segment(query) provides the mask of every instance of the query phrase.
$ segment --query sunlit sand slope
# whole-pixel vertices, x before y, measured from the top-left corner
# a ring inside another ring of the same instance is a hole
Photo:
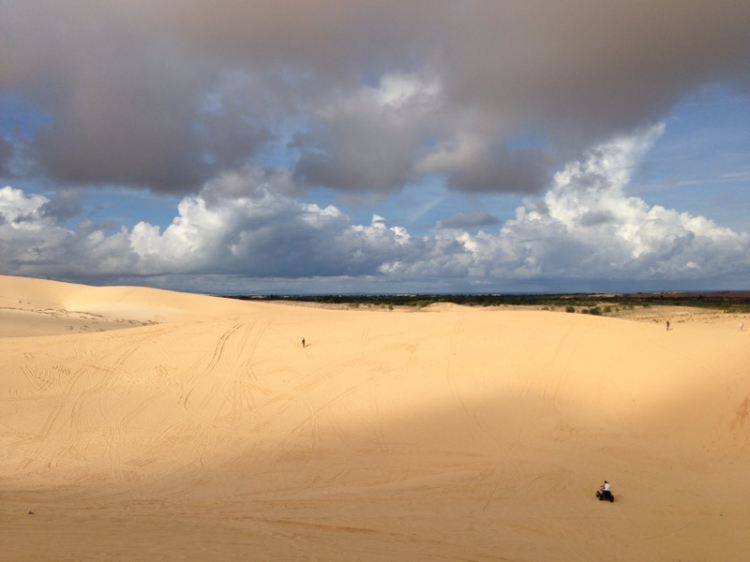
[[[561,313],[474,310],[452,307],[415,312],[347,311],[237,301],[135,288],[95,288],[15,278],[0,278],[0,305],[31,310],[51,309],[147,323],[119,330],[42,336],[27,333],[0,339],[0,514],[3,560],[502,560],[525,561],[614,560],[746,560],[749,551],[750,337],[733,323],[681,324],[668,332],[661,326]],[[593,494],[604,478],[612,482],[616,503],[598,503]]]

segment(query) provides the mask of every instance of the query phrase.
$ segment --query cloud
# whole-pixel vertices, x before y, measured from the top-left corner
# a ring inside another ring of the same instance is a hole
[[[486,214],[455,215],[431,236],[412,236],[403,226],[388,226],[385,218],[375,215],[369,224],[354,224],[339,208],[300,202],[285,194],[290,173],[252,168],[224,174],[205,184],[200,193],[182,198],[171,224],[164,228],[144,222],[108,235],[104,225],[84,223],[75,232],[58,226],[60,215],[50,211],[66,205],[8,187],[0,189],[0,260],[4,273],[83,280],[95,278],[112,282],[143,276],[165,280],[208,275],[250,280],[278,290],[278,279],[325,287],[344,279],[381,283],[396,288],[449,286],[463,290],[479,287],[514,290],[533,282],[536,290],[555,290],[563,281],[644,282],[706,281],[720,275],[728,279],[744,279],[750,271],[750,235],[719,226],[703,217],[648,204],[624,192],[644,156],[663,130],[662,124],[602,143],[557,172],[545,194],[528,200],[495,232],[481,230],[473,236],[462,229],[496,222]]]
[[[55,198],[44,203],[38,208],[38,212],[41,217],[48,218],[52,218],[56,224],[60,224],[67,220],[75,217],[79,215],[81,211],[81,207],[84,197],[82,191],[78,189],[61,189],[56,192]]]
[[[227,173],[206,184],[199,194],[183,198],[171,223],[164,229],[146,222],[139,222],[129,231],[123,227],[114,234],[105,234],[111,225],[96,225],[85,222],[75,232],[56,226],[60,217],[53,212],[64,206],[41,195],[27,196],[20,190],[9,187],[0,190],[0,262],[5,273],[12,274],[74,279],[133,276],[234,275],[246,278],[363,276],[377,273],[384,260],[400,260],[420,245],[401,227],[388,228],[383,218],[375,216],[370,225],[355,225],[337,208],[300,203],[284,194],[285,174],[268,174],[256,169],[241,173]]]
[[[11,175],[10,164],[15,151],[12,143],[8,142],[4,138],[0,137],[0,177],[7,177]]]
[[[377,88],[366,86],[346,96],[328,102],[311,113],[313,122],[309,130],[296,136],[295,145],[300,150],[300,158],[295,170],[295,176],[304,183],[329,187],[345,191],[393,191],[404,185],[412,175],[412,153],[418,149],[422,135],[428,132],[426,118],[438,102],[439,86],[412,75],[385,75]]]
[[[437,223],[436,229],[465,229],[474,227],[495,225],[500,223],[499,219],[490,215],[483,211],[469,214],[459,213]]]
[[[552,161],[551,157],[540,150],[532,149],[520,149],[509,151],[490,138],[486,138],[470,133],[461,133],[454,139],[442,142],[429,151],[415,163],[415,171],[425,174],[444,173],[448,185],[459,191],[478,192],[533,193],[540,190],[548,181],[548,168]]]
[[[518,209],[516,219],[506,222],[497,237],[482,237],[481,243],[504,256],[508,275],[545,278],[616,279],[687,279],[745,272],[750,268],[750,236],[720,227],[708,219],[656,206],[649,207],[641,198],[625,196],[624,191],[643,156],[663,131],[663,125],[658,125],[629,136],[619,137],[594,148],[580,161],[571,162],[555,175],[551,187],[540,200],[529,200],[525,206]]]
[[[208,185],[198,196],[184,198],[178,207],[179,214],[163,232],[148,223],[140,223],[133,228],[130,238],[132,252],[138,257],[139,271],[144,274],[206,273],[238,275],[250,278],[332,276],[360,276],[376,273],[384,258],[396,259],[403,253],[401,249],[409,238],[403,229],[386,227],[382,218],[376,216],[370,225],[353,225],[340,210],[332,206],[322,208],[317,205],[300,203],[275,191],[270,185],[251,185],[252,195],[228,199],[220,194],[224,184],[242,182],[243,176],[234,173],[224,175]]]
[[[358,2],[289,0],[269,3],[181,0],[115,2],[111,1],[61,0],[40,8],[21,1],[4,2],[0,8],[0,90],[18,97],[45,118],[36,122],[29,137],[37,166],[27,166],[28,175],[42,172],[62,185],[135,186],[177,194],[196,194],[206,182],[228,170],[284,164],[299,182],[350,192],[392,192],[429,174],[442,175],[450,188],[465,191],[539,193],[549,181],[548,171],[581,154],[589,145],[654,121],[685,95],[710,82],[747,85],[750,17],[744,3],[730,0],[665,0],[627,5],[590,0],[486,2]],[[523,151],[507,149],[518,134],[533,134],[544,140],[543,146]]]

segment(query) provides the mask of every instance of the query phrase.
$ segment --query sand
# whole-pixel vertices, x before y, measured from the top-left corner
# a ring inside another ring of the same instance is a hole
[[[681,321],[667,333],[663,324],[558,312],[433,306],[418,311],[340,310],[225,299],[131,287],[95,287],[0,276],[0,559],[12,561],[126,560],[517,561],[746,561],[750,555],[750,478],[750,330],[739,331],[737,318]],[[615,503],[596,501],[594,493],[605,478],[612,483]]]

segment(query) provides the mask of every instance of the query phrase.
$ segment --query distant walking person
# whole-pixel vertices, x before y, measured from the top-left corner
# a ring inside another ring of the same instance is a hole
[[[666,330],[669,331],[670,329],[670,322],[668,321],[666,321]]]
[[[742,331],[744,327],[744,322],[741,321],[739,324],[739,328],[741,332]]]
[[[302,347],[304,348],[306,346],[306,342],[304,337],[302,340]]]

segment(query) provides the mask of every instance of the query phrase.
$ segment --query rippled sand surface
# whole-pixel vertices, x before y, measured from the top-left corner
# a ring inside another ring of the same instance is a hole
[[[232,300],[130,287],[99,288],[0,276],[0,524],[3,561],[103,560],[214,560],[433,561],[437,560],[588,561],[747,560],[750,519],[750,331],[739,331],[736,319],[676,322],[669,332],[661,324],[556,312],[471,309],[442,305],[415,311],[338,310]],[[596,501],[594,493],[605,478],[612,483],[615,503]]]

